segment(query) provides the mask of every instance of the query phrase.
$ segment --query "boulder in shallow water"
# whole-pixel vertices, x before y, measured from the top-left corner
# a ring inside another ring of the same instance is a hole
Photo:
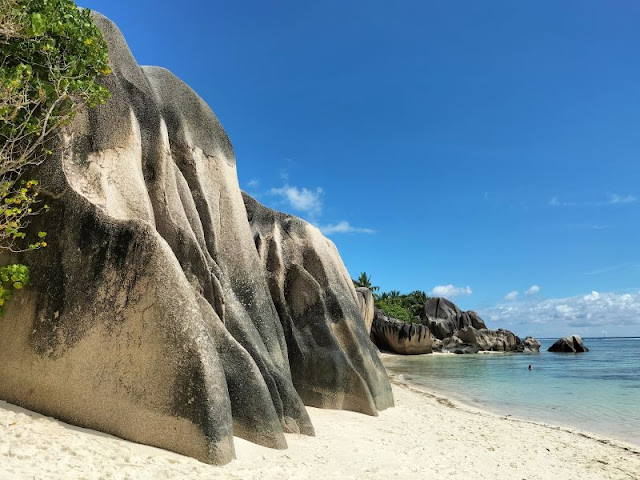
[[[488,329],[476,329],[470,326],[468,326],[458,331],[455,336],[467,343],[477,346],[480,351],[515,352],[521,353],[524,352],[539,352],[540,343],[532,337],[528,337],[523,341],[511,331],[503,329],[492,330]]]
[[[580,336],[576,335],[571,335],[559,339],[550,347],[548,349],[549,352],[570,353],[580,353],[587,352],[590,350],[584,346],[583,342]]]
[[[510,331],[501,329],[496,330],[482,329],[476,329],[468,325],[456,333],[456,336],[466,343],[476,345],[480,351],[495,351],[508,352],[516,350],[517,345],[520,343],[520,339]]]
[[[523,351],[526,352],[539,352],[541,344],[538,340],[530,336],[528,336],[522,341]]]
[[[435,348],[434,346],[434,351],[442,353],[469,354],[473,354],[478,353],[479,349],[478,346],[464,341],[460,338],[454,335],[445,339],[441,340]]]

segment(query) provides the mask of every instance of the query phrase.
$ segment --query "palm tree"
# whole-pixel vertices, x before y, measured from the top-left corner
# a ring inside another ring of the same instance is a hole
[[[357,280],[352,280],[353,282],[356,287],[363,287],[367,288],[373,292],[379,290],[379,286],[374,286],[371,284],[371,280],[370,276],[367,275],[366,272],[361,272]]]

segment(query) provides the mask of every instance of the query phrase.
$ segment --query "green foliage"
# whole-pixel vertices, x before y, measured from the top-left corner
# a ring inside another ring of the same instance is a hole
[[[0,315],[4,314],[4,305],[11,297],[14,291],[28,286],[30,281],[29,272],[29,268],[24,265],[17,264],[13,265],[9,265],[4,267],[0,267]]]
[[[69,123],[80,106],[84,104],[92,106],[105,102],[109,95],[108,90],[97,82],[100,77],[110,73],[106,44],[100,31],[91,19],[89,10],[79,10],[73,0],[0,0],[0,15],[11,28],[0,28],[0,152],[0,177],[10,182],[25,165],[38,163],[53,152],[44,146],[59,134],[61,128]]]
[[[37,200],[38,192],[37,190],[38,182],[34,180],[22,181],[14,183],[20,188],[10,188],[8,183],[0,183],[0,244],[2,249],[14,251],[19,251],[23,249],[20,244],[26,237],[26,233],[23,231],[24,227],[28,222],[29,218],[37,214],[43,209],[48,209],[47,205],[34,211],[33,207]],[[38,232],[38,240],[27,245],[30,250],[48,246],[44,239],[47,236],[46,232]]]
[[[409,323],[420,323],[419,315],[423,308],[429,297],[425,292],[416,290],[408,294],[402,294],[398,291],[392,291],[383,293],[376,298],[375,306],[385,312],[387,316]]]
[[[356,287],[365,287],[374,292],[380,289],[378,286],[374,286],[371,284],[371,280],[370,276],[367,275],[366,272],[361,272],[357,280],[352,280],[352,281]]]
[[[414,323],[415,321],[414,317],[411,310],[405,307],[398,301],[392,300],[388,298],[386,299],[377,299],[375,302],[375,306],[384,312],[389,317],[395,318],[404,322],[409,323]]]
[[[39,232],[36,239],[28,240],[24,231],[32,217],[49,207],[38,203],[38,181],[22,179],[26,167],[37,165],[53,154],[63,129],[84,105],[91,107],[104,103],[109,96],[107,89],[98,83],[100,77],[110,74],[107,46],[101,32],[93,22],[89,10],[77,8],[73,0],[0,0],[0,251],[20,252],[46,247],[45,232]],[[28,282],[3,284],[1,298],[3,305],[12,290],[26,286]],[[27,268],[23,265],[10,265],[2,269],[17,267],[21,271]]]

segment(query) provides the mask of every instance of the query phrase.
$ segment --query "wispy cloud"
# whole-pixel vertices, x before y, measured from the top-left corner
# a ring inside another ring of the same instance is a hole
[[[457,296],[472,295],[472,290],[470,286],[462,287],[457,287],[451,284],[447,285],[438,285],[433,288],[430,292],[431,296],[443,297],[452,298]]]
[[[251,188],[255,188],[259,186],[259,182],[260,183],[258,179],[252,179],[247,182],[247,186]]]
[[[517,298],[519,294],[519,292],[515,290],[510,292],[506,295],[505,295],[504,299],[508,301],[515,301]]]
[[[289,176],[287,172],[283,171],[280,176],[284,184],[283,186],[271,188],[262,196],[276,198],[275,202],[277,206],[286,210],[290,209],[305,215],[307,220],[318,227],[324,235],[345,234],[372,234],[377,232],[373,229],[353,225],[346,220],[342,220],[335,223],[323,223],[322,216],[324,208],[325,192],[322,187],[309,188],[296,186],[289,183]],[[258,180],[248,182],[248,186],[258,186]]]
[[[640,291],[632,293],[615,293],[594,291],[590,293],[564,298],[534,300],[530,299],[500,305],[482,310],[480,314],[492,323],[493,328],[504,326],[518,330],[528,329],[527,334],[532,331],[557,335],[564,335],[575,333],[586,335],[590,332],[598,335],[605,328],[614,331],[616,326],[619,331],[635,335],[640,329]]]
[[[557,207],[599,207],[611,205],[616,205],[636,203],[638,201],[637,197],[629,194],[625,195],[615,194],[609,194],[607,200],[593,201],[570,201],[560,200],[557,196],[553,196],[548,203],[550,206]]]
[[[634,196],[630,195],[622,196],[617,194],[613,194],[609,196],[611,197],[607,203],[612,205],[616,204],[620,204],[633,203],[637,202],[637,198]]]
[[[614,228],[610,225],[605,225],[594,223],[570,223],[566,224],[566,228],[576,230],[592,230],[599,231]]]
[[[320,215],[323,205],[323,190],[320,186],[314,189],[309,189],[305,187],[299,188],[295,186],[285,185],[278,188],[273,188],[268,192],[272,195],[280,197],[287,202],[289,206],[295,210],[313,215]]]
[[[525,291],[525,295],[533,295],[539,293],[541,289],[540,288],[539,286],[534,284],[530,288]]]
[[[335,224],[323,225],[317,225],[323,234],[328,235],[343,233],[359,233],[370,234],[377,233],[373,229],[357,227],[352,226],[348,221],[342,221]]]
[[[640,262],[630,262],[626,263],[618,264],[604,267],[585,272],[583,273],[586,275],[598,275],[612,272],[621,270],[634,269],[640,269]]]

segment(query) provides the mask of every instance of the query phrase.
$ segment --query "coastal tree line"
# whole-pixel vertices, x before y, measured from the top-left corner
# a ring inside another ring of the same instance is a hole
[[[361,272],[357,279],[352,279],[354,286],[368,288],[373,293],[375,301],[375,307],[383,311],[389,317],[395,318],[407,323],[422,323],[420,314],[429,298],[428,294],[422,290],[417,290],[404,294],[396,290],[379,293],[379,287],[372,284],[370,276],[365,272]]]

